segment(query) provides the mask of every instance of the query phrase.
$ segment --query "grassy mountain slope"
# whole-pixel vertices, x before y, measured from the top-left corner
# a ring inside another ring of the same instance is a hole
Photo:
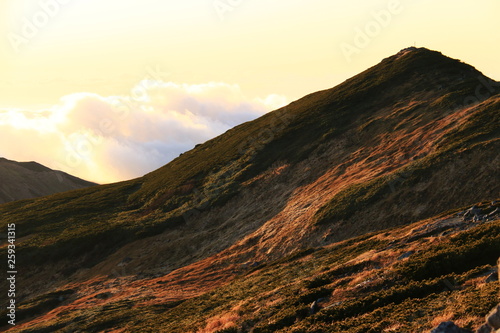
[[[131,285],[120,279],[94,280],[79,291],[73,284],[40,296],[22,305],[19,311],[26,316],[46,313],[42,321],[20,326],[12,332],[53,332],[57,331],[110,332],[216,332],[220,333],[261,332],[427,332],[442,321],[453,320],[462,326],[471,329],[479,327],[484,317],[497,302],[500,289],[498,282],[492,282],[487,278],[497,269],[495,264],[500,250],[500,220],[474,223],[464,222],[454,214],[445,214],[406,226],[368,234],[331,245],[303,250],[281,259],[242,270],[231,282],[198,296],[181,299],[165,299],[163,293],[169,282],[167,276]],[[499,206],[485,202],[477,205],[488,212]],[[318,313],[310,313],[311,303],[320,299]]]
[[[35,297],[59,290],[72,294],[68,317],[81,308],[79,304],[96,292],[95,283],[112,282],[122,292],[104,304],[123,299],[112,307],[126,308],[146,294],[135,287],[153,288],[158,283],[158,312],[176,306],[170,302],[195,297],[227,283],[257,266],[282,258],[301,249],[324,246],[375,231],[413,223],[451,209],[499,197],[498,170],[500,89],[498,83],[490,80],[470,66],[424,48],[401,52],[334,88],[309,95],[283,108],[240,126],[184,154],[164,167],[138,179],[36,199],[0,205],[1,224],[16,223],[18,227],[18,255],[25,270],[20,279],[21,300],[28,302],[46,302]],[[25,319],[30,320],[51,309],[40,305],[41,310],[27,312]],[[93,302],[81,311],[98,311]]]
[[[40,197],[56,193],[79,189],[96,185],[96,184],[82,180],[62,172],[52,170],[35,162],[19,162],[11,161],[0,157],[0,204],[12,201]]]

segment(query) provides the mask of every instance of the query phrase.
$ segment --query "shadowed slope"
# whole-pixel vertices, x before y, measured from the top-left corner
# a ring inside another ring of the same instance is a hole
[[[96,185],[95,183],[88,182],[59,171],[55,171],[35,162],[16,162],[8,160],[4,158],[0,158],[0,204],[12,201],[40,197],[56,193],[79,189]]]

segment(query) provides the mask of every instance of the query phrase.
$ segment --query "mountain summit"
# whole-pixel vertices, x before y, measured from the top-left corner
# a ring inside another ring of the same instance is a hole
[[[481,203],[485,216],[494,211],[499,188],[500,85],[470,66],[431,50],[408,48],[333,88],[314,93],[253,121],[244,123],[186,153],[161,168],[138,179],[0,206],[2,229],[9,223],[18,224],[18,256],[25,263],[19,280],[22,324],[12,331],[45,331],[60,329],[90,331],[213,332],[226,327],[210,323],[229,321],[237,326],[221,332],[274,332],[302,322],[307,316],[304,305],[320,298],[345,302],[359,286],[350,280],[337,279],[395,262],[394,256],[405,249],[414,252],[445,240],[414,238],[408,233],[425,234],[424,230],[444,230],[436,215]],[[383,306],[412,297],[428,297],[427,291],[440,291],[443,282],[420,282],[428,278],[450,277],[456,267],[451,265],[433,275],[405,265],[402,275],[413,272],[408,281],[396,275],[379,283],[397,296],[386,297]],[[499,243],[474,230],[463,236],[473,243],[479,237],[493,249],[481,259],[463,267],[471,270],[491,262]],[[322,319],[325,324],[363,314],[354,309],[378,310],[357,304]],[[387,260],[373,259],[375,252],[392,250]],[[456,248],[460,254],[476,251],[460,243]],[[410,289],[396,292],[399,284],[407,284]],[[325,272],[332,273],[320,281],[314,278]],[[429,258],[420,253],[419,265]],[[289,293],[284,285],[295,283]],[[354,328],[354,321],[341,324]],[[345,283],[356,288],[342,289]],[[378,304],[373,299],[362,304]],[[440,248],[443,256],[452,255]]]

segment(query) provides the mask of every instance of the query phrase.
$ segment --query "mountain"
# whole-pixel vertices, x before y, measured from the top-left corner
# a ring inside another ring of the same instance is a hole
[[[87,187],[96,185],[97,184],[85,181],[60,171],[55,171],[35,162],[17,162],[8,160],[4,158],[0,158],[0,204],[16,200],[29,199]]]
[[[253,121],[238,126],[184,154],[158,170],[137,179],[30,200],[0,205],[1,227],[16,222],[17,237],[16,256],[22,260],[23,273],[17,276],[18,325],[11,332],[93,331],[190,332],[381,332],[381,328],[410,333],[412,317],[427,326],[431,317],[452,310],[456,316],[470,314],[468,325],[476,324],[492,305],[491,295],[498,291],[497,283],[481,289],[481,274],[492,269],[499,252],[498,219],[460,225],[455,214],[477,203],[488,214],[494,211],[499,194],[500,85],[470,66],[431,50],[407,48],[332,89],[316,92]],[[330,310],[309,316],[305,312],[311,301],[323,298]],[[397,258],[409,252],[415,252],[402,265]],[[470,311],[461,302],[482,306]]]

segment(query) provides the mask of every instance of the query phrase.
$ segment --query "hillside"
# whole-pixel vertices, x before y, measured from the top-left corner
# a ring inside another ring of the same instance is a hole
[[[32,200],[0,205],[1,226],[16,222],[18,232],[17,255],[23,266],[23,274],[18,277],[19,301],[23,302],[20,318],[27,323],[13,331],[40,332],[85,325],[85,331],[101,331],[106,328],[128,327],[123,331],[158,331],[173,332],[197,331],[209,318],[235,312],[226,310],[262,295],[262,308],[277,307],[267,317],[260,312],[243,307],[235,322],[245,331],[261,326],[289,307],[288,296],[302,294],[301,283],[329,270],[338,268],[361,255],[369,256],[370,251],[383,251],[388,242],[402,240],[411,223],[422,223],[445,212],[498,198],[500,84],[486,77],[469,65],[426,49],[406,49],[334,88],[312,94],[251,122],[240,125],[184,154],[162,168],[135,180],[85,189]],[[464,283],[474,277],[472,270],[495,263],[493,253],[479,260],[472,254],[471,264],[459,270],[454,267],[430,276],[410,277],[408,281],[398,275],[392,280],[383,279],[380,286],[432,279],[453,274]],[[495,223],[479,225],[465,236],[488,245],[495,254],[500,250],[497,239],[478,236],[496,230]],[[313,290],[316,295],[292,302],[298,311],[317,295],[331,299],[331,290]],[[289,294],[268,298],[265,294],[294,282]],[[303,263],[320,268],[297,272],[294,267]],[[339,314],[323,319],[326,324],[348,316]],[[286,316],[287,328],[297,320],[297,313]],[[425,284],[423,294],[413,294],[423,301],[430,295]],[[339,281],[332,278],[323,284],[329,288]],[[480,296],[487,297],[497,291],[493,288]],[[224,289],[242,292],[226,296]],[[459,250],[464,255],[477,247]],[[441,238],[428,244],[440,245]],[[387,266],[392,270],[392,261],[387,258]],[[441,241],[452,242],[450,236]]]
[[[22,304],[20,312],[25,318],[41,316],[11,332],[209,332],[226,333],[249,332],[259,333],[286,332],[302,333],[341,332],[349,333],[384,332],[428,332],[442,322],[452,320],[464,328],[476,329],[484,322],[484,317],[499,301],[500,286],[497,279],[495,262],[498,257],[500,246],[500,216],[479,222],[466,221],[454,214],[446,214],[405,226],[368,234],[330,245],[303,250],[278,260],[265,263],[246,263],[232,266],[233,278],[215,289],[208,276],[179,272],[155,278],[137,279],[130,276],[98,276],[83,283],[70,283]],[[485,212],[492,212],[494,207],[486,202],[478,204]],[[316,307],[312,311],[312,304],[316,301]]]
[[[0,158],[0,204],[18,200],[35,198],[62,192],[93,186],[97,184],[88,182],[59,171],[55,171],[35,162],[15,162],[4,158]]]

